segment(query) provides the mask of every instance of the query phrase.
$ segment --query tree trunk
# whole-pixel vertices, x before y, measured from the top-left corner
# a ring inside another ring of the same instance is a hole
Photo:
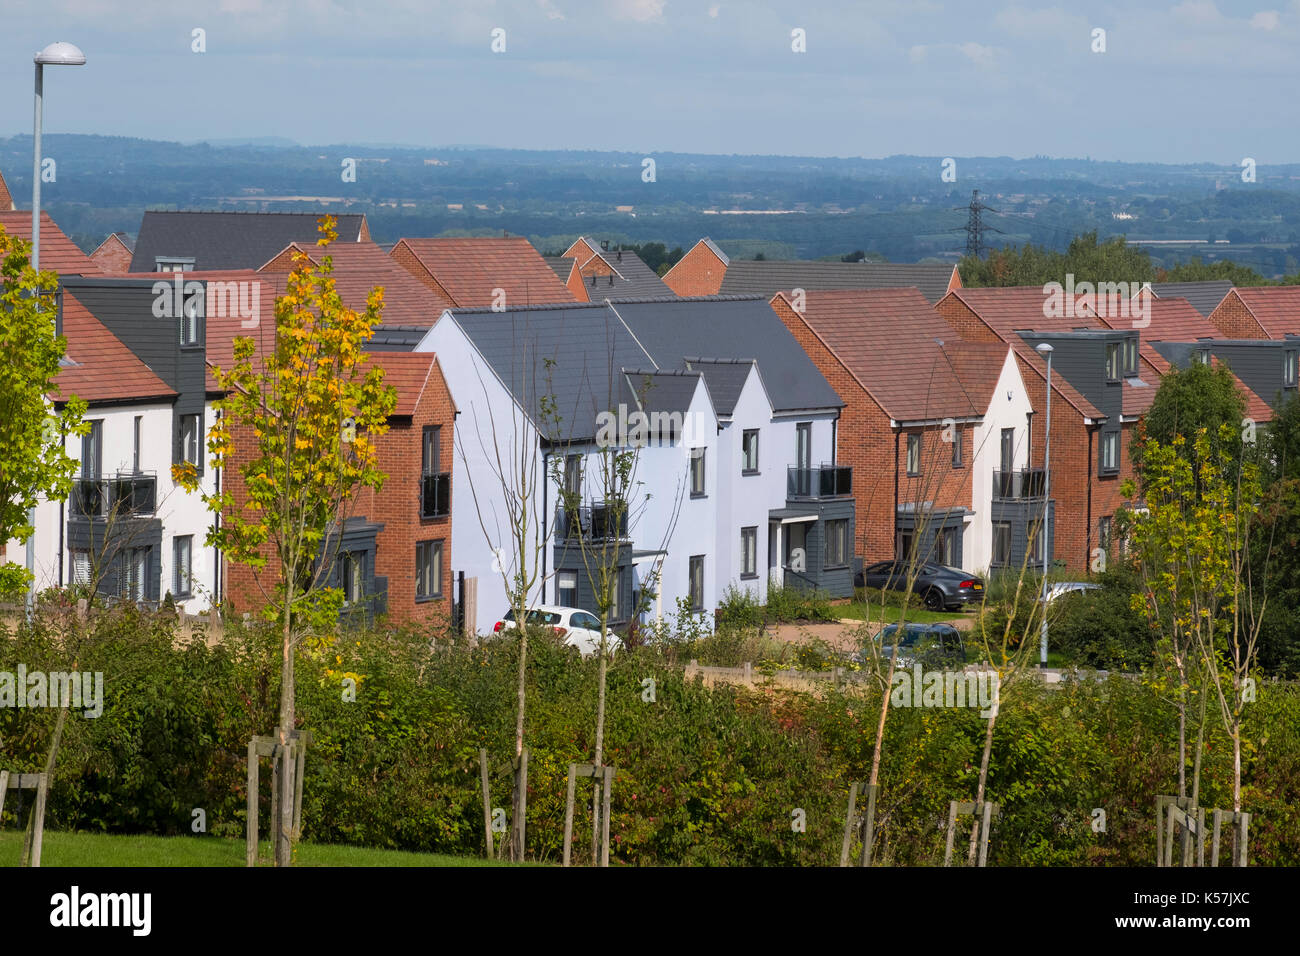
[[[290,866],[292,861],[292,828],[294,803],[293,762],[289,760],[289,742],[295,719],[295,683],[292,626],[293,579],[291,573],[287,578],[282,631],[282,680],[278,737],[280,760],[278,807],[279,816],[278,833],[274,850],[276,866]]]
[[[603,739],[606,703],[608,628],[606,617],[602,615],[600,658],[598,666],[599,685],[598,692],[598,706],[595,741],[595,765],[598,769],[603,766]],[[602,777],[597,777],[593,797],[593,826],[592,863],[594,867],[599,864],[601,839]]]
[[[513,779],[513,815],[510,845],[510,860],[517,862],[522,861],[524,856],[524,839],[520,836],[524,831],[519,819],[520,809],[524,804],[522,791],[526,786],[526,781],[522,780],[522,758],[524,742],[524,728],[526,692],[527,620],[527,606],[516,609],[516,626],[520,633],[519,659],[517,681],[517,711],[515,737],[516,769]]]
[[[985,798],[987,777],[991,754],[991,748],[997,713],[996,711],[989,717],[983,749],[975,801],[976,805],[976,811],[972,828],[968,854],[968,865],[972,866],[976,863],[977,845],[982,818],[980,805]]]

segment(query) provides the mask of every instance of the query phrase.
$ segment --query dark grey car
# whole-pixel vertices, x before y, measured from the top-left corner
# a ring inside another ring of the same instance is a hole
[[[960,608],[963,604],[982,601],[984,586],[982,579],[965,571],[936,564],[927,564],[918,569],[912,591],[923,598],[926,608],[932,611]],[[907,590],[909,563],[890,560],[869,565],[855,575],[854,586],[887,590]]]

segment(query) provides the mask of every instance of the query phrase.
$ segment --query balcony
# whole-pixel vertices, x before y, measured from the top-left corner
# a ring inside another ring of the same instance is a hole
[[[1026,501],[1031,500],[1041,500],[1045,497],[1047,482],[1047,472],[1041,468],[1027,468],[1013,471],[993,470],[992,500]]]
[[[156,478],[153,474],[121,474],[113,478],[79,479],[74,482],[71,500],[71,513],[74,517],[103,520],[154,515],[156,507]]]
[[[420,503],[420,515],[422,519],[445,517],[449,514],[451,476],[449,472],[423,474],[421,478]]]
[[[852,467],[824,465],[818,467],[801,468],[792,466],[787,469],[787,500],[796,499],[817,499],[847,497],[852,495]]]
[[[628,535],[627,505],[623,504],[616,508],[604,503],[580,507],[573,511],[566,509],[557,514],[558,537],[565,539],[574,540],[580,537],[592,540],[626,540]],[[617,516],[617,527],[614,525]]]

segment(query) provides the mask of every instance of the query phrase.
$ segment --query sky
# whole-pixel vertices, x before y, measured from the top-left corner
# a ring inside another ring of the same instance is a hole
[[[88,65],[45,69],[45,130],[186,141],[282,136],[304,144],[380,143],[813,156],[1045,156],[1127,161],[1239,163],[1247,155],[1262,164],[1300,161],[1294,98],[1300,74],[1300,0],[1213,0],[1041,3],[988,0],[602,0],[63,0],[0,0],[0,136],[32,130],[32,54],[55,39],[80,45]]]

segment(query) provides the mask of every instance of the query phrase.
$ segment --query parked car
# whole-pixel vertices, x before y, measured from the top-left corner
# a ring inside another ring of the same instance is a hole
[[[1101,585],[1089,582],[1059,582],[1048,585],[1046,601],[1049,605],[1059,598],[1068,594],[1077,593],[1084,594],[1101,589]]]
[[[601,638],[599,618],[590,612],[580,609],[561,606],[540,605],[528,610],[527,619],[528,626],[549,626],[559,636],[563,638],[566,645],[577,648],[584,657],[599,652]],[[516,626],[514,609],[508,609],[494,627],[494,633],[499,634]],[[607,645],[612,653],[622,648],[622,640],[611,631],[607,636]]]
[[[913,593],[921,596],[928,610],[935,611],[960,608],[962,604],[981,601],[984,590],[984,581],[978,577],[962,570],[935,564],[926,564],[919,568],[913,586]],[[894,590],[906,590],[909,567],[908,562],[890,560],[868,565],[854,576],[854,586]]]
[[[931,667],[957,666],[965,663],[966,655],[961,631],[951,625],[942,623],[922,623],[906,622],[900,635],[898,623],[890,624],[881,629],[875,637],[882,658],[887,660],[893,650],[897,633],[897,667],[909,667],[918,662]],[[865,652],[859,652],[854,659],[865,660]]]

